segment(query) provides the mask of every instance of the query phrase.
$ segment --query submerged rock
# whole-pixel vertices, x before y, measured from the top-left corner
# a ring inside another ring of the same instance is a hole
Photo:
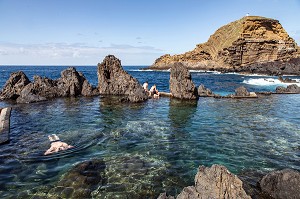
[[[270,196],[275,199],[294,199],[299,198],[300,194],[300,173],[297,171],[289,169],[284,169],[284,170],[272,172],[263,177],[261,181],[260,180],[260,185],[262,192]]]
[[[13,99],[17,101],[17,103],[29,103],[36,102],[58,97],[66,97],[82,95],[85,96],[92,96],[98,94],[98,90],[88,83],[88,82],[82,73],[77,72],[75,68],[71,67],[61,72],[61,76],[58,80],[53,80],[46,77],[34,76],[34,81],[31,83],[23,72],[13,73],[9,79],[4,87],[1,97],[1,99]]]
[[[161,193],[157,199],[175,199],[175,197],[171,196],[167,196],[167,194],[165,193]]]
[[[276,93],[282,94],[286,93],[290,93],[299,94],[300,92],[300,87],[299,87],[295,84],[291,84],[293,85],[288,85],[286,88],[281,86],[276,87]]]
[[[162,165],[158,162],[152,159],[148,159],[144,157],[128,155],[129,156],[108,157],[104,160],[107,164],[106,173],[107,181],[108,183],[104,186],[99,188],[93,192],[94,198],[128,198],[132,199],[147,198],[153,198],[157,197],[157,189],[162,187],[166,179],[165,172],[165,165]]]
[[[100,186],[100,187],[106,183],[105,172],[106,165],[103,161],[98,159],[86,161],[77,165],[66,174],[57,184],[54,188],[49,191],[48,195],[59,197],[68,198],[92,198],[92,193],[96,188]]]
[[[187,68],[181,63],[174,63],[172,67],[171,66],[170,77],[170,93],[171,91],[173,97],[181,99],[186,99],[193,100],[198,99],[198,92],[192,80],[191,75]]]
[[[98,78],[98,87],[100,94],[111,95],[122,95],[126,96],[127,100],[131,102],[140,102],[144,101],[148,99],[148,95],[139,83],[137,79],[134,78],[125,71],[123,69],[121,65],[121,61],[112,55],[109,55],[104,58],[103,62],[98,64],[98,72],[97,70]]]

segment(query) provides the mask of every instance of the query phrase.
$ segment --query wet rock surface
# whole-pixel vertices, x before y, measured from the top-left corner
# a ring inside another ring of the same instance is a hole
[[[281,86],[277,87],[276,88],[276,93],[281,94],[289,93],[294,94],[299,94],[300,92],[300,87],[295,84],[291,84],[293,85],[288,85],[286,88]]]
[[[148,160],[138,156],[123,156],[121,157],[108,157],[103,159],[94,159],[80,163],[75,166],[68,172],[64,175],[61,178],[54,186],[42,189],[44,188],[42,186],[31,194],[25,192],[21,194],[26,198],[34,197],[35,198],[105,198],[109,199],[118,198],[128,198],[132,199],[147,198],[155,198],[158,196],[157,189],[161,188],[164,180],[165,172],[164,174],[165,169],[158,167],[157,163],[152,160]]]
[[[171,68],[170,75],[170,93],[171,91],[173,97],[181,99],[185,99],[192,100],[198,99],[198,92],[192,80],[191,75],[187,68],[181,63],[174,63]]]
[[[7,99],[12,99],[17,101],[17,103],[29,103],[47,100],[52,98],[61,97],[67,97],[83,95],[84,96],[89,96],[98,95],[98,90],[88,83],[88,82],[82,73],[76,71],[76,68],[71,67],[61,72],[61,77],[55,80],[50,79],[46,77],[34,76],[34,81],[30,82],[26,75],[22,72],[13,73],[9,79],[6,83],[3,89],[0,99],[4,100]]]
[[[98,78],[98,87],[100,94],[109,95],[122,95],[126,96],[126,100],[132,102],[141,102],[147,100],[148,96],[140,84],[137,79],[134,78],[125,71],[123,69],[121,65],[121,61],[112,55],[109,55],[104,58],[103,62],[98,64],[98,72],[97,70]]]
[[[217,95],[215,94],[211,91],[211,90],[207,88],[202,84],[198,87],[198,93],[199,97],[213,97]]]
[[[297,81],[287,77],[288,78],[282,78],[284,77],[280,76],[279,75],[278,80],[284,83],[299,83]]]
[[[243,86],[239,87],[235,90],[235,95],[238,96],[244,97],[249,96],[250,96],[250,94],[247,89]]]
[[[300,194],[300,173],[297,171],[289,169],[283,169],[285,170],[275,171],[270,173],[263,177],[261,181],[260,182],[260,187],[263,193],[275,199],[292,199],[299,198]]]
[[[57,184],[57,185],[48,192],[48,196],[54,197],[71,198],[90,198],[93,191],[98,187],[104,185],[107,181],[105,177],[105,170],[106,166],[103,160],[96,159],[94,160],[86,161],[81,163],[77,165],[72,169],[65,175],[63,177]]]

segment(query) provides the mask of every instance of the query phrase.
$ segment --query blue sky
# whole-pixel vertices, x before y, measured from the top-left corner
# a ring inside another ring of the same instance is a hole
[[[300,0],[209,0],[111,0],[0,0],[0,65],[95,65],[103,60],[106,55],[114,54],[121,60],[123,65],[151,65],[155,59],[164,54],[179,54],[193,49],[197,44],[205,42],[218,28],[232,21],[240,19],[248,13],[255,15],[278,19],[289,34],[300,45]]]

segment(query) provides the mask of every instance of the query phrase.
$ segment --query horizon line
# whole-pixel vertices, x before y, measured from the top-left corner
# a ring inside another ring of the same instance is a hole
[[[60,64],[49,65],[35,64],[37,65],[33,64],[23,64],[25,65],[21,64],[0,64],[0,67],[11,66],[34,66],[32,67],[37,66],[67,66],[72,67],[89,66],[87,67],[92,66],[96,66],[99,64],[93,65],[69,65],[65,64],[59,65]],[[132,67],[139,66],[151,66],[149,65],[121,65],[124,66],[130,66],[128,67],[134,66]]]

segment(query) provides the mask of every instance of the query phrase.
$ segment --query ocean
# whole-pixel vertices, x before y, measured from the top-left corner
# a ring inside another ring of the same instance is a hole
[[[30,104],[14,104],[10,102],[0,101],[0,107],[11,106],[10,144],[0,145],[0,198],[23,198],[61,195],[66,188],[61,182],[77,164],[90,160],[101,160],[105,163],[104,181],[89,188],[93,198],[157,198],[159,193],[166,192],[173,195],[179,194],[183,187],[194,185],[194,177],[199,165],[211,166],[213,164],[221,164],[250,184],[257,180],[257,174],[264,174],[277,169],[289,168],[300,170],[300,102],[300,95],[267,95],[256,99],[228,99],[200,98],[198,102],[182,101],[163,97],[136,104],[120,103],[117,97],[105,97],[101,96],[52,99],[48,101]],[[201,71],[191,71],[193,81],[197,87],[202,84],[216,93],[222,95],[232,94],[238,86],[244,86],[250,91],[275,91],[276,86],[287,86],[271,76],[229,74]],[[46,76],[54,79],[60,77],[60,72],[69,66],[0,66],[0,87],[3,87],[11,72],[22,70],[32,80],[34,75]],[[141,83],[148,81],[149,86],[156,84],[159,91],[169,92],[169,71],[140,70],[145,66],[125,66],[124,69]],[[47,135],[56,133],[64,141],[75,146],[74,150],[49,156],[42,155],[50,146]],[[91,84],[97,86],[97,66],[76,66],[77,71],[83,72]],[[300,80],[296,75],[288,78]]]

